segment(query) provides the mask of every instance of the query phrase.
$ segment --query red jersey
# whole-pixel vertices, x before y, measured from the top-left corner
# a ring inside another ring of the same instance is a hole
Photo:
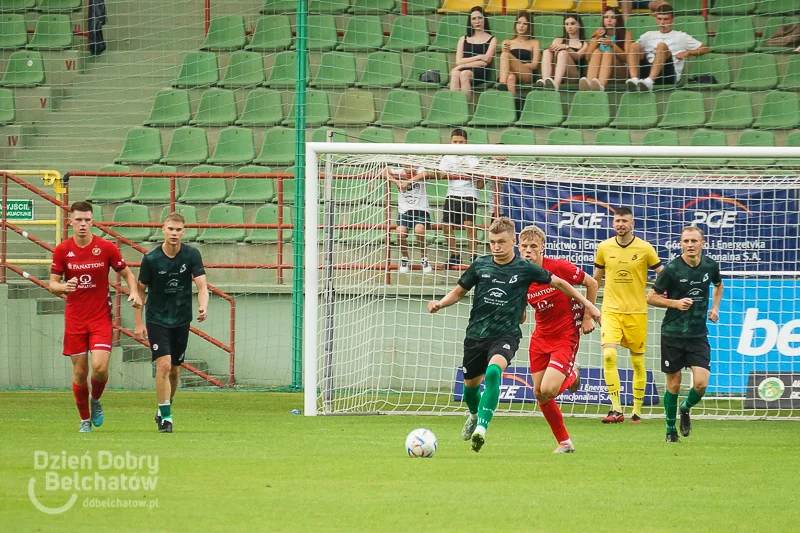
[[[118,272],[127,266],[115,244],[93,235],[90,244],[80,248],[72,237],[57,246],[53,254],[51,273],[60,275],[67,281],[73,278],[78,278],[77,291],[67,293],[65,318],[68,323],[93,323],[110,321],[111,315],[108,275],[111,268]]]
[[[558,339],[571,335],[580,335],[580,328],[583,318],[584,306],[557,289],[544,284],[532,283],[528,289],[527,301],[534,309],[536,313],[536,326],[533,336],[540,338]],[[583,270],[568,261],[561,259],[552,259],[544,257],[541,266],[550,273],[574,285],[582,283],[586,274]]]

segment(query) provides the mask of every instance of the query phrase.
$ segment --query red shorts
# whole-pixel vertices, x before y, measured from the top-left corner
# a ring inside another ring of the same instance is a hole
[[[579,345],[579,340],[574,338],[546,339],[540,338],[532,335],[529,348],[530,370],[532,374],[543,371],[549,367],[556,369],[567,377],[569,377],[572,371]]]
[[[110,321],[100,323],[93,323],[67,324],[65,329],[63,345],[63,355],[67,356],[82,355],[91,350],[111,352],[112,336],[112,325]]]

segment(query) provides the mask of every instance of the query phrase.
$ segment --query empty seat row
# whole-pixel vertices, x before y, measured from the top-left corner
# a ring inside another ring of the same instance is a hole
[[[69,15],[49,14],[40,16],[37,22],[35,31],[29,43],[24,14],[6,14],[0,13],[0,49],[11,49],[26,48],[34,50],[56,50],[72,48],[73,36]]]
[[[166,89],[158,92],[155,98],[150,115],[144,125],[157,126],[180,126],[189,124],[207,126],[225,126],[233,124],[244,126],[271,126],[280,124],[287,119],[283,111],[281,95],[279,91],[268,89],[257,89],[249,92],[242,114],[238,117],[234,91],[220,89],[210,89],[203,92],[196,114],[192,119],[190,102],[188,90]]]
[[[2,80],[0,80],[0,86],[5,87],[33,87],[44,84],[46,79],[43,58],[41,53],[37,51],[18,50],[10,55]]]
[[[21,12],[31,10],[35,10],[45,12],[64,13],[81,10],[86,4],[84,0],[0,0],[0,12]]]
[[[10,89],[0,88],[0,125],[4,125],[14,123],[16,116],[15,101],[13,92]]]
[[[239,127],[232,127],[221,130],[213,155],[209,156],[208,143],[205,130],[195,127],[184,127],[175,129],[167,152],[162,158],[160,132],[156,128],[137,128],[129,131],[122,152],[115,162],[120,163],[151,163],[158,162],[170,164],[193,165],[207,162],[212,164],[233,165],[250,163],[256,158],[252,130]]]

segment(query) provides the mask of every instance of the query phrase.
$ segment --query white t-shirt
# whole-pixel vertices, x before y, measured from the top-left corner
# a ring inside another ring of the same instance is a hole
[[[666,44],[671,53],[676,75],[676,83],[679,79],[684,66],[684,60],[675,58],[677,53],[698,49],[704,44],[690,35],[684,32],[673,30],[668,33],[662,33],[659,31],[648,31],[641,35],[637,42],[645,53],[649,64],[654,62],[656,46],[662,42]]]
[[[430,209],[428,199],[426,185],[425,181],[415,181],[408,186],[405,191],[400,191],[398,195],[398,212],[402,214],[412,210],[429,212]],[[393,175],[400,176],[409,176],[403,169],[394,168],[389,170]],[[419,168],[415,173],[421,173],[425,169]]]
[[[438,169],[441,172],[452,175],[456,175],[462,172],[469,172],[477,167],[479,163],[478,158],[474,156],[466,156],[446,155],[441,158]],[[449,179],[448,186],[447,197],[469,197],[478,198],[478,193],[472,177],[463,176],[466,179]]]

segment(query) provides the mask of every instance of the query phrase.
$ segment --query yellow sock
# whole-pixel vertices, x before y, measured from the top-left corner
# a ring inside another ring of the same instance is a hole
[[[618,412],[622,412],[620,400],[620,380],[617,365],[617,348],[603,348],[604,370],[604,376],[613,410]]]
[[[646,381],[646,369],[645,365],[644,354],[639,354],[631,353],[631,358],[633,369],[633,414],[640,416],[645,393]]]

